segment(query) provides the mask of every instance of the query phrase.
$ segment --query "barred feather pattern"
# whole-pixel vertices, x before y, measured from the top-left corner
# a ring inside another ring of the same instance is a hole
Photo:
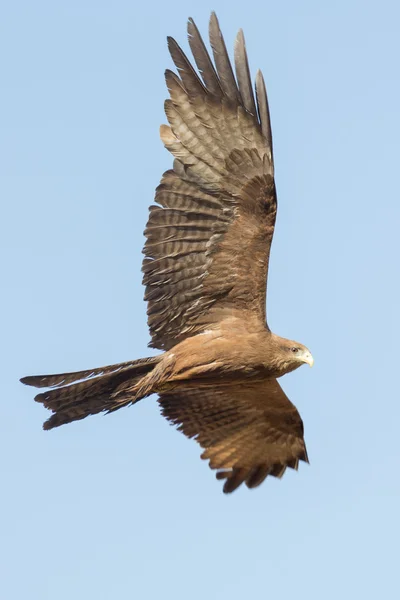
[[[148,308],[148,322],[152,339],[151,346],[166,350],[189,336],[200,332],[233,309],[253,311],[264,324],[266,320],[265,300],[269,253],[276,218],[276,197],[273,174],[272,140],[267,98],[261,73],[257,73],[257,94],[253,93],[243,33],[239,32],[235,46],[236,82],[217,19],[213,12],[210,22],[210,40],[215,61],[214,65],[196,26],[191,18],[188,24],[189,41],[201,78],[174,39],[168,37],[168,46],[178,74],[166,70],[166,82],[171,98],[164,103],[169,125],[160,126],[161,139],[175,158],[173,169],[164,174],[155,196],[156,205],[152,206],[145,233],[147,239],[144,247],[143,280]]]
[[[133,394],[128,395],[121,393],[127,385],[130,389],[158,364],[160,357],[150,357],[146,358],[84,371],[54,375],[30,376],[21,379],[22,383],[36,387],[48,387],[52,388],[35,396],[35,400],[43,405],[54,413],[44,424],[44,429],[50,429],[102,412],[111,412],[136,401],[140,399]]]
[[[244,482],[250,489],[261,484],[267,476],[282,477],[287,467],[297,470],[299,461],[309,462],[303,435],[303,424],[299,413],[284,393],[278,382],[273,379],[260,382],[246,382],[242,384],[221,385],[212,389],[184,389],[161,395],[159,401],[163,415],[188,437],[196,440],[204,450],[202,458],[208,460],[211,468],[217,470],[217,479],[224,479],[224,493],[231,493]]]

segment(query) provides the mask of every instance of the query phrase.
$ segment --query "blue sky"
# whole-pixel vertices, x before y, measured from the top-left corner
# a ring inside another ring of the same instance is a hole
[[[400,478],[398,362],[399,348],[399,169],[400,107],[398,2],[335,1],[233,3],[214,0],[212,5],[171,0],[166,3],[102,2],[85,0],[53,3],[40,1],[5,3],[0,24],[2,71],[0,158],[1,235],[2,409],[0,432],[2,462],[0,592],[8,600],[132,599],[269,598],[396,598],[399,592],[398,559]],[[311,464],[251,491],[244,488],[227,498],[199,454],[199,447],[176,432],[161,418],[154,398],[107,417],[99,416],[47,433],[40,429],[47,412],[33,401],[33,391],[17,383],[22,375],[83,369],[148,355],[148,337],[140,272],[143,231],[156,185],[172,161],[157,136],[165,99],[164,69],[171,66],[164,37],[171,34],[186,47],[186,18],[191,15],[205,33],[211,8],[217,11],[230,50],[238,27],[244,28],[252,71],[263,69],[269,94],[274,138],[279,209],[271,260],[268,300],[269,323],[275,332],[307,344],[315,356],[314,370],[303,368],[284,378],[283,387],[302,414]]]

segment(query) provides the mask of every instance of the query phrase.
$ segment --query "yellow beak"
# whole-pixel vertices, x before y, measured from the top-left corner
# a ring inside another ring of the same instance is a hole
[[[308,364],[309,364],[310,367],[312,367],[314,363],[314,361],[313,357],[310,352],[306,352],[303,358],[303,361]]]

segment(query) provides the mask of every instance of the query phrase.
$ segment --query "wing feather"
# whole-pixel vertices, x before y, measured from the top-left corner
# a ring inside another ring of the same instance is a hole
[[[234,75],[225,43],[216,14],[212,12],[210,20],[209,29],[210,44],[212,48],[215,62],[220,82],[225,95],[232,101],[237,103],[240,102],[240,97]]]
[[[259,69],[257,72],[255,85],[257,102],[259,119],[260,119],[262,133],[267,141],[267,147],[269,148],[270,154],[269,158],[271,163],[273,164],[273,148],[272,133],[268,100],[264,79],[261,71]]]
[[[255,116],[257,115],[252,85],[250,77],[250,73],[244,37],[242,29],[240,29],[237,35],[234,52],[235,60],[235,66],[239,89],[243,104],[249,113]]]
[[[217,479],[225,480],[224,493],[231,493],[244,482],[250,488],[259,486],[268,475],[281,478],[287,467],[297,469],[300,461],[308,462],[302,419],[297,410],[287,397],[276,380],[268,380],[261,382],[251,382],[237,383],[213,389],[181,389],[160,395],[159,401],[163,415],[188,437],[196,440],[204,450],[202,458],[209,461],[210,468],[217,470]]]
[[[204,43],[199,31],[192,18],[189,18],[188,23],[188,37],[190,46],[197,66],[202,77],[207,90],[218,96],[222,93],[222,87]]]
[[[181,48],[172,38],[168,38],[168,46],[179,75],[167,69],[165,76],[170,98],[164,102],[168,125],[161,125],[160,132],[162,141],[175,158],[173,169],[164,174],[155,196],[156,206],[152,206],[145,234],[147,239],[144,248],[143,281],[146,288],[145,297],[148,302],[148,322],[152,339],[151,345],[166,350],[187,337],[201,331],[234,310],[250,310],[265,325],[265,302],[269,252],[276,217],[276,199],[273,175],[271,138],[265,87],[260,82],[257,97],[258,114],[251,84],[243,35],[239,33],[235,50],[235,59],[238,87],[215,13],[210,18],[210,41],[214,56],[214,66],[194,21],[189,19],[188,27],[189,41],[202,81]]]
[[[180,76],[185,89],[190,93],[194,95],[198,94],[203,95],[206,91],[202,83],[185,54],[175,40],[171,37],[167,37],[167,41],[168,47],[171,57],[174,62]]]

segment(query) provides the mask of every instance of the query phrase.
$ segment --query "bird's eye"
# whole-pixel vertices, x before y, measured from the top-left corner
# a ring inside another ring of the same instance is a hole
[[[292,347],[291,350],[291,352],[296,353],[300,350],[299,349],[298,347]]]

